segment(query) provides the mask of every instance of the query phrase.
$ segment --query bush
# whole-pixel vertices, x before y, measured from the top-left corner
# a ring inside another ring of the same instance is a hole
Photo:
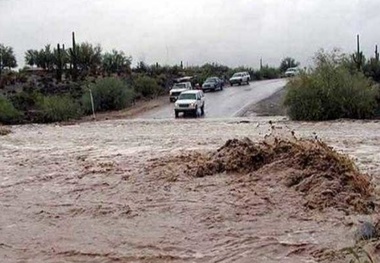
[[[23,92],[17,93],[9,97],[10,100],[16,109],[20,111],[24,111],[24,112],[29,110],[32,108],[34,108],[37,102],[40,98],[42,95],[39,93],[35,91],[31,92],[21,91]]]
[[[151,98],[156,97],[161,94],[164,90],[158,84],[156,80],[150,77],[146,76],[138,76],[134,82],[134,88],[136,92],[146,98]]]
[[[372,58],[365,64],[363,70],[365,75],[370,78],[377,82],[380,82],[380,62],[373,58]]]
[[[253,80],[262,80],[275,79],[280,77],[280,70],[276,68],[267,66],[263,66],[260,70],[252,71],[251,76]]]
[[[288,108],[288,113],[291,118],[295,120],[329,120],[341,118],[348,118],[361,119],[373,117],[377,106],[378,88],[360,72],[352,72],[341,62],[345,59],[335,53],[328,54],[321,52],[317,54],[315,61],[316,68],[307,73],[303,73],[298,77],[292,80],[288,84],[288,91],[285,98],[285,104]]]
[[[78,118],[81,114],[79,104],[74,101],[73,99],[68,96],[60,96],[57,95],[53,96],[40,96],[36,104],[36,108],[38,109],[38,113],[35,121],[44,123],[53,122],[66,121],[72,119]]]
[[[135,92],[125,83],[121,80],[116,78],[108,77],[110,78],[105,78],[90,86],[91,91],[93,96],[94,104],[95,111],[99,111],[118,110],[125,108],[131,105],[135,98]],[[86,91],[82,97],[83,110],[88,114],[92,113],[91,98],[89,92],[90,91]]]
[[[12,124],[19,123],[21,120],[22,114],[15,108],[11,102],[4,97],[2,96],[0,96],[0,123],[7,124]]]

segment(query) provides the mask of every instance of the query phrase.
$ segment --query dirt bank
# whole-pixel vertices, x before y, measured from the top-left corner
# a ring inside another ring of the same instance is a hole
[[[115,111],[96,113],[96,121],[112,120],[123,119],[130,119],[142,114],[143,113],[163,106],[164,105],[169,104],[167,95],[150,100],[141,100],[136,102],[132,107],[124,109],[119,111]],[[93,115],[85,116],[79,120],[67,123],[75,123],[93,121]]]
[[[287,114],[286,109],[283,105],[284,97],[285,99],[286,90],[285,88],[280,90],[271,96],[255,104],[254,104],[247,108],[247,110],[243,115],[243,117],[267,116],[286,116]]]
[[[374,208],[377,213],[377,187],[380,177],[380,139],[378,122],[344,121],[317,123],[296,123],[272,119],[273,125],[268,125],[269,118],[256,118],[242,121],[238,119],[204,120],[177,120],[157,121],[117,120],[61,126],[57,125],[31,125],[11,127],[13,132],[0,138],[0,204],[2,212],[0,216],[0,257],[2,262],[227,262],[316,262],[322,260],[326,262],[348,262],[347,257],[332,261],[333,252],[355,244],[354,232],[359,221],[373,219],[374,214],[365,215],[354,209],[340,209],[336,206],[329,206],[324,209],[304,209],[305,197],[294,187],[285,187],[284,181],[279,183],[277,178],[287,175],[285,169],[272,170],[273,166],[253,171],[221,171],[210,176],[196,177],[178,173],[178,163],[160,162],[175,157],[184,159],[179,163],[184,169],[188,157],[208,155],[214,153],[230,139],[242,139],[247,137],[255,144],[261,142],[268,133],[288,140],[292,130],[297,138],[313,139],[317,136],[337,151],[351,156],[361,173],[368,173],[375,188]]]

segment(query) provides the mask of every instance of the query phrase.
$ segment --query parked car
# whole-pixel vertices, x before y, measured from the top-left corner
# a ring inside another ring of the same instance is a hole
[[[176,101],[179,95],[184,91],[188,90],[192,90],[192,86],[190,82],[181,82],[179,83],[175,83],[170,91],[170,94],[169,99],[170,97],[170,102],[172,102]]]
[[[198,115],[199,109],[201,115],[204,115],[205,99],[205,98],[204,94],[202,90],[188,90],[190,91],[185,91],[180,94],[176,102],[175,103],[175,117],[177,118],[181,112],[184,114],[190,113],[191,114],[195,117],[199,116]]]
[[[224,83],[220,78],[216,77],[208,77],[204,83],[203,82],[202,89],[204,91],[208,90],[212,90],[214,91],[218,89],[219,90],[223,90],[223,87]]]
[[[288,68],[284,74],[285,77],[291,77],[295,76],[299,74],[299,68],[297,67],[291,67],[293,68]]]
[[[247,72],[236,72],[229,80],[229,81],[232,87],[235,84],[242,85],[244,83],[249,84],[250,78],[251,80],[249,73]]]

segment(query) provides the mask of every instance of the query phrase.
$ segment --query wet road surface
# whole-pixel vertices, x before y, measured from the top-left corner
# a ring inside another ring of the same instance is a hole
[[[250,85],[246,85],[229,87],[225,87],[223,91],[207,92],[205,94],[206,98],[205,111],[205,118],[211,118],[232,117],[241,116],[249,106],[258,102],[270,96],[285,86],[288,81],[285,79],[279,79],[273,80],[251,82]],[[170,103],[168,98],[168,103],[164,106],[144,113],[138,117],[145,119],[161,119],[174,118],[174,103]]]

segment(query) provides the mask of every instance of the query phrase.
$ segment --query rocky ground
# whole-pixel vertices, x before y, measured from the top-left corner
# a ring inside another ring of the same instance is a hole
[[[29,125],[9,127],[13,132],[0,137],[0,207],[0,262],[349,262],[355,252],[364,255],[358,248],[356,232],[362,221],[377,222],[380,149],[380,123],[376,121],[339,121],[318,123],[292,122],[283,117],[253,117],[248,118],[181,120],[113,120],[62,125]],[[378,254],[376,240],[363,245],[375,259]],[[332,151],[329,147],[352,158],[358,169],[344,157]],[[279,142],[274,138],[292,142],[276,146]],[[310,139],[306,146],[298,138]],[[320,147],[319,139],[329,146]],[[250,156],[247,160],[240,156]]]

